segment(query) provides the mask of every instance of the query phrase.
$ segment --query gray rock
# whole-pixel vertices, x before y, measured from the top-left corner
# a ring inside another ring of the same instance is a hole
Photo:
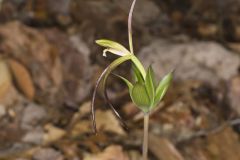
[[[15,142],[15,143],[10,146],[9,146],[6,148],[1,148],[0,155],[1,159],[5,159],[2,157],[9,157],[9,155],[15,155],[17,153],[22,153],[26,151],[27,150],[29,150],[33,147],[29,145],[24,143]],[[19,158],[19,160],[21,159],[21,154],[20,156],[19,154],[20,157],[15,157],[18,158]],[[22,159],[25,160],[27,159]]]
[[[72,8],[71,10],[73,15],[76,19],[81,20],[86,19],[86,17],[91,17],[91,19],[99,19],[104,20],[107,16],[107,20],[112,19],[112,18],[117,19],[123,15],[124,15],[125,19],[129,12],[132,1],[128,0],[113,0],[115,1],[110,0],[92,1],[79,0],[77,1],[72,1]],[[157,5],[155,5],[153,1],[149,0],[138,0],[136,3],[134,11],[134,20],[140,24],[145,24],[151,22],[156,19],[159,15],[160,14],[160,10]],[[78,11],[81,10],[81,12]]]
[[[51,148],[43,148],[45,149],[41,149],[34,154],[33,156],[33,160],[62,160],[64,159],[62,154],[58,151],[55,150]]]
[[[69,12],[69,8],[70,2],[72,0],[51,0],[47,2],[48,4],[48,9],[51,10],[49,11],[57,14],[61,13],[59,14],[67,14]]]
[[[89,58],[90,53],[90,49],[84,41],[80,35],[76,34],[69,37],[68,35],[63,33],[58,30],[48,29],[50,30],[45,30],[44,34],[45,34],[47,38],[52,44],[58,48],[59,53],[63,67],[63,90],[61,90],[64,94],[64,98],[58,99],[57,106],[62,101],[73,104],[82,102],[90,93],[91,84],[89,82],[92,76],[92,69]]]
[[[150,0],[146,1],[147,0],[137,0],[134,10],[134,15],[133,19],[137,21],[137,22],[141,24],[145,24],[150,22],[157,18],[159,16],[160,12],[160,10],[156,4],[154,4],[154,2]],[[132,1],[127,0],[123,0],[119,1],[120,0],[115,0],[115,2],[117,5],[118,6],[126,12],[124,13],[128,13],[131,5]]]
[[[54,106],[60,102],[57,99],[58,96],[61,96],[62,92],[60,92],[62,83],[62,66],[60,58],[58,55],[57,50],[55,53],[55,47],[50,44],[45,37],[40,31],[30,27],[26,26],[18,21],[13,21],[15,22],[10,22],[0,26],[0,35],[4,39],[0,45],[1,48],[4,48],[2,52],[6,53],[9,57],[13,57],[26,68],[29,72],[31,76],[33,82],[36,89],[35,98],[37,98],[40,103]],[[56,56],[52,57],[53,54],[56,54]],[[57,102],[53,101],[56,100]]]
[[[6,107],[0,104],[0,118],[6,114]]]
[[[46,118],[47,114],[44,108],[35,104],[31,103],[27,105],[23,112],[23,116],[21,124],[22,129],[29,130],[33,129],[34,128],[42,121]]]
[[[22,139],[22,141],[28,143],[38,145],[42,143],[43,142],[44,132],[42,128],[41,127],[37,127],[37,128],[30,131],[26,133],[26,134]]]
[[[219,44],[215,42],[187,42],[183,43],[173,42],[162,40],[156,40],[148,46],[144,47],[139,53],[139,57],[143,62],[145,66],[152,64],[155,71],[158,79],[159,79],[169,72],[175,68],[176,69],[175,76],[177,80],[195,79],[207,82],[213,85],[217,85],[221,80],[228,80],[237,73],[237,70],[240,64],[240,60],[239,56],[229,51]]]
[[[234,111],[239,115],[240,115],[240,104],[239,106],[240,102],[240,75],[234,77],[229,81],[228,90],[228,98],[231,106]]]

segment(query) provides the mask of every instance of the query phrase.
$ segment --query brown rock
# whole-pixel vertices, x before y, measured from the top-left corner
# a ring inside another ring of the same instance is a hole
[[[36,92],[36,98],[41,102],[51,104],[57,103],[61,103],[60,99],[56,100],[56,97],[64,93],[59,92],[60,87],[62,83],[62,79],[61,62],[59,58],[58,53],[54,47],[50,45],[44,36],[38,31],[32,28],[26,26],[18,22],[11,22],[4,25],[0,26],[0,35],[2,38],[2,44],[1,42],[0,47],[4,52],[4,53],[13,58],[23,66],[20,70],[25,74],[25,79],[28,79],[29,82],[24,82],[21,80],[22,89],[28,97],[32,97],[34,92],[30,80],[29,76],[26,76],[28,74],[26,70],[28,70],[34,84],[37,89]],[[27,89],[23,87],[23,83],[28,83],[30,88]],[[16,65],[19,71],[19,65],[14,64],[16,69]],[[17,80],[20,86],[20,79]],[[15,72],[20,72],[15,69]],[[26,67],[26,69],[23,68]]]
[[[181,145],[181,149],[186,158],[186,160],[211,160],[215,159],[220,160],[239,160],[240,158],[240,144],[238,140],[238,135],[229,127],[225,128],[221,130],[212,134],[208,134],[206,138],[201,138],[195,139],[188,143],[184,147],[184,144]]]
[[[70,10],[72,16],[76,23],[82,24],[80,30],[78,25],[76,30],[77,30],[92,44],[94,36],[100,37],[104,37],[115,40],[124,44],[127,45],[127,41],[126,40],[128,35],[127,32],[127,19],[129,10],[131,5],[131,1],[127,0],[117,1],[119,0],[110,1],[112,0],[91,1],[81,0],[76,1],[71,1]],[[138,41],[140,37],[145,36],[145,32],[143,32],[143,24],[151,22],[155,20],[158,16],[159,8],[155,6],[153,2],[151,1],[138,0],[136,6],[134,13],[134,20],[137,25],[134,25],[134,32],[139,33],[132,37]],[[136,42],[135,47],[137,48],[142,45],[139,40],[137,44]],[[150,8],[151,12],[148,11]]]
[[[70,38],[67,34],[63,33],[56,29],[48,29],[43,32],[47,38],[50,44],[51,44],[56,47],[57,50],[59,54],[59,56],[61,60],[62,67],[63,83],[63,92],[65,93],[64,98],[66,103],[71,104],[78,103],[80,102],[90,94],[90,92],[91,84],[89,83],[92,76],[92,68],[90,64],[89,58],[90,50],[84,41],[82,40],[80,35],[70,36]]]
[[[234,77],[230,80],[229,87],[228,96],[230,104],[231,104],[232,109],[238,113],[239,116],[240,114],[240,105],[239,107],[240,101],[240,77],[239,75]]]
[[[134,18],[133,16],[134,21],[136,21],[141,24],[146,24],[153,21],[157,19],[160,13],[160,8],[152,1],[147,0],[149,1],[143,0],[137,0],[136,5],[134,9]],[[123,10],[127,13],[129,12],[129,9],[132,2],[128,0],[123,0],[121,1],[115,1],[117,6]]]
[[[227,128],[216,134],[209,135],[208,138],[207,148],[208,152],[209,158],[210,159],[214,158],[220,160],[227,160],[225,159],[232,160],[239,160],[240,158],[240,144],[238,141],[238,136],[231,128]]]

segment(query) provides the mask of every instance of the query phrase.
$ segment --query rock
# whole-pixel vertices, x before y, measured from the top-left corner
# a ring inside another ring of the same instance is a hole
[[[5,22],[13,18],[15,12],[16,14],[17,10],[16,4],[15,6],[11,1],[7,1],[1,0],[0,3],[1,10],[0,11],[0,20],[2,22],[0,23]]]
[[[8,1],[4,1],[2,5],[0,15],[1,21],[5,21],[4,22],[15,19],[18,19],[26,23],[28,23],[32,25],[51,24],[55,22],[56,22],[60,25],[64,26],[68,25],[71,21],[71,18],[69,14],[69,6],[70,0],[36,0],[33,4],[31,1],[21,0],[10,0]]]
[[[183,80],[190,79],[201,80],[210,83],[215,86],[222,80],[229,80],[232,76],[236,74],[240,63],[240,58],[220,45],[214,42],[182,42],[184,43],[165,41],[167,40],[156,40],[148,46],[147,46],[142,49],[139,54],[139,58],[143,61],[145,66],[152,64],[155,71],[158,79],[159,79],[172,70],[176,68],[175,75],[176,80]]]
[[[235,52],[239,54],[240,54],[240,43],[236,42],[230,42],[232,43],[228,43],[227,46],[228,47]]]
[[[74,36],[71,38],[66,34],[58,30],[50,29],[46,33],[49,37],[45,37],[44,31],[39,31],[33,28],[24,25],[19,22],[11,22],[0,26],[0,36],[2,39],[0,46],[1,51],[8,57],[14,58],[15,72],[15,79],[19,87],[31,100],[34,95],[34,99],[43,106],[50,106],[47,111],[57,115],[57,118],[53,117],[53,119],[57,121],[58,115],[61,115],[60,110],[54,108],[72,104],[80,103],[90,94],[92,85],[89,81],[91,77],[91,69],[88,55],[90,51],[88,47],[81,38],[80,36]],[[34,116],[37,120],[39,115],[35,114],[35,110],[25,114],[28,110],[24,110],[24,115],[22,119],[21,125],[24,129],[31,130],[40,120],[35,121]],[[15,102],[15,95],[11,92],[5,91],[12,94],[7,95],[8,101],[14,104]],[[8,73],[9,72],[7,66],[3,65],[3,69]],[[8,80],[14,90],[14,86],[11,82],[11,78],[10,75]],[[7,84],[3,84],[3,89],[9,85]],[[13,64],[12,61],[11,61],[10,65],[12,68]],[[0,102],[2,102],[2,97],[0,96]],[[38,110],[36,112],[40,112],[41,117],[42,112]],[[51,39],[52,35],[55,39]],[[1,86],[0,88],[0,95],[1,95]],[[3,100],[6,101],[4,95]],[[0,79],[5,77],[1,76]],[[44,109],[40,107],[42,111]]]
[[[98,1],[94,2],[81,0],[77,2],[72,2],[72,11],[74,16],[80,20],[82,20],[84,15],[92,16],[98,20],[101,16],[110,18],[116,16],[116,15],[119,11],[124,10],[121,12],[127,15],[129,11],[132,1],[126,0],[119,1],[115,0],[113,2],[108,0]],[[134,20],[141,24],[145,24],[150,22],[157,18],[160,12],[159,8],[152,1],[138,0],[136,4],[136,6],[134,10]],[[82,8],[81,13],[76,13],[74,9],[81,8]]]
[[[48,8],[50,11],[51,12],[56,15],[67,15],[69,11],[69,7],[70,3],[71,0],[48,0]]]
[[[230,80],[228,90],[229,88],[228,92],[228,96],[229,102],[233,110],[236,111],[239,116],[240,114],[240,105],[239,107],[240,101],[240,76],[238,75],[236,76],[235,76]]]
[[[95,39],[95,37],[100,37],[115,40],[124,44],[127,45],[127,41],[126,40],[128,36],[127,31],[127,19],[129,10],[131,5],[131,1],[127,0],[117,1],[119,0],[113,0],[115,1],[110,0],[92,1],[79,0],[77,1],[71,1],[71,14],[76,23],[82,24],[80,29],[78,24],[76,27],[77,33],[81,33],[86,40],[91,44]],[[137,2],[134,14],[134,21],[139,25],[134,25],[134,32],[139,33],[132,37],[137,40],[141,39],[146,40],[142,37],[145,36],[147,31],[143,33],[143,28],[144,28],[142,23],[149,23],[154,20],[158,15],[159,11],[158,7],[156,7],[152,1],[147,1],[141,0]],[[136,43],[135,46],[137,48],[141,45],[142,41],[137,41],[140,43]],[[146,10],[151,9],[151,12]]]
[[[42,128],[41,127],[37,127],[37,128],[30,131],[26,133],[24,137],[22,139],[23,142],[31,144],[38,145],[42,144],[44,135],[44,132]]]
[[[239,160],[240,158],[240,145],[238,141],[238,136],[231,128],[227,127],[213,134],[208,134],[206,138],[201,138],[195,139],[186,144],[188,145],[181,144],[181,148],[182,152],[185,156],[185,160],[214,160],[212,159],[223,160],[227,159],[230,160]]]
[[[208,154],[209,157],[216,157],[216,159],[223,160],[227,159],[232,160],[236,160],[240,159],[240,143],[236,140],[238,140],[238,135],[230,128],[225,128],[225,129],[214,135],[209,135],[208,138],[208,143],[206,147],[209,153]],[[229,148],[227,151],[226,148]]]
[[[8,151],[11,152],[13,147],[21,140],[23,133],[22,129],[19,127],[18,123],[14,118],[13,120],[15,121],[7,122],[6,123],[6,118],[2,119],[1,120],[1,124],[0,122],[1,127],[0,136],[0,159],[6,155],[12,154],[14,153],[8,153]]]
[[[6,107],[2,105],[0,105],[0,118],[4,116],[6,113]]]
[[[61,100],[56,98],[61,96],[64,93],[59,92],[62,82],[62,77],[61,62],[55,47],[49,44],[47,40],[41,32],[35,29],[28,27],[24,25],[19,22],[10,22],[0,26],[0,35],[2,38],[2,42],[0,45],[0,49],[9,57],[13,57],[17,61],[23,65],[29,71],[32,78],[34,84],[37,89],[36,92],[36,99],[44,104],[56,104],[54,103],[60,104]]]
[[[151,22],[158,18],[159,14],[160,14],[160,10],[156,4],[153,1],[149,0],[151,1],[142,0],[138,0],[134,9],[133,20],[136,21],[141,24],[146,24]],[[115,0],[116,5],[118,6],[127,13],[129,12],[129,8],[130,8],[132,2],[128,0],[123,0],[121,1]],[[149,12],[150,11],[152,12]]]
[[[32,64],[32,68],[29,69],[33,69],[37,67],[35,66],[34,68],[33,64],[29,62],[32,60],[39,63],[44,61],[49,64],[45,64],[45,65],[49,65],[53,53],[51,53],[53,49],[47,42],[45,38],[39,32],[32,28],[26,26],[18,22],[12,22],[1,26],[0,29],[0,35],[1,35],[3,39],[3,43],[1,44],[1,48],[7,53],[12,52],[13,55],[11,55],[27,66],[31,66],[30,64]],[[24,51],[19,52],[22,48],[22,50],[26,50],[26,44],[28,44],[29,50],[28,52]],[[38,66],[40,64],[34,64]],[[13,32],[15,36],[12,35]],[[34,37],[34,39],[31,38]]]
[[[21,123],[21,127],[26,130],[29,130],[36,127],[41,122],[47,117],[47,114],[44,108],[35,104],[31,103],[29,104],[27,105],[29,106],[26,106],[23,112],[22,120]]]
[[[47,0],[47,5],[46,12],[48,12],[55,21],[58,22],[59,25],[66,26],[70,24],[72,20],[70,14],[69,15],[70,4],[71,0]],[[48,18],[49,20],[49,17]]]
[[[149,130],[156,135],[160,135],[166,137],[175,143],[186,141],[191,139],[203,131],[207,131],[212,129],[220,125],[225,122],[224,116],[228,117],[231,113],[226,106],[221,106],[223,100],[222,95],[227,93],[224,91],[220,91],[213,87],[209,84],[203,83],[202,81],[192,80],[184,80],[184,81],[173,83],[168,92],[163,100],[163,106],[159,111],[152,114],[152,118],[156,122],[152,121],[151,126]]]
[[[89,82],[92,76],[92,68],[89,60],[90,50],[85,42],[82,40],[80,35],[76,35],[69,37],[68,36],[68,35],[63,33],[58,30],[54,29],[50,29],[48,30],[44,30],[44,34],[45,34],[49,42],[57,48],[61,59],[62,64],[64,67],[62,68],[63,72],[63,89],[65,93],[65,97],[62,99],[65,99],[65,103],[75,104],[78,103],[82,102],[83,99],[87,97],[90,93],[91,84]]]
[[[64,158],[62,154],[58,151],[54,150],[56,149],[48,148],[43,148],[41,149],[35,153],[34,152],[33,159],[34,160],[63,160]]]

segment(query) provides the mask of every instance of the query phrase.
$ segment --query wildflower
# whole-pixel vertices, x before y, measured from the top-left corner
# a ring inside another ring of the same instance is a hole
[[[92,119],[94,131],[96,133],[95,108],[94,104],[97,90],[101,81],[103,85],[104,97],[106,101],[122,125],[126,128],[126,125],[119,114],[114,107],[108,97],[106,86],[108,77],[109,77],[113,70],[123,63],[127,61],[131,61],[133,65],[132,65],[134,76],[134,81],[132,84],[129,80],[119,75],[115,75],[125,82],[128,87],[130,96],[133,102],[144,114],[144,127],[143,150],[143,160],[147,160],[148,142],[148,132],[149,118],[149,114],[157,105],[162,99],[166,92],[172,80],[173,76],[173,71],[164,76],[162,80],[157,84],[155,79],[154,72],[151,66],[149,66],[146,72],[142,64],[136,56],[134,55],[132,39],[132,30],[131,26],[132,20],[132,15],[134,7],[136,0],[133,1],[129,14],[128,23],[128,28],[129,50],[122,45],[116,42],[109,40],[105,39],[97,40],[96,43],[101,46],[107,48],[103,50],[103,56],[107,57],[107,53],[111,53],[120,56],[112,62],[102,73],[98,79],[93,93],[91,108],[92,108]]]

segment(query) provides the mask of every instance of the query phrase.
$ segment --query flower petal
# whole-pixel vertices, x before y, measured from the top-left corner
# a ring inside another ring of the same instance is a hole
[[[101,46],[108,48],[106,49],[111,49],[116,50],[113,52],[117,52],[115,51],[123,53],[126,55],[126,54],[130,54],[130,52],[122,45],[117,42],[111,40],[103,39],[99,39],[101,40],[96,40],[96,43]]]
[[[103,56],[106,57],[107,57],[107,52],[109,52],[119,56],[124,56],[128,54],[126,53],[115,49],[109,48],[108,49],[104,49],[103,52]]]

